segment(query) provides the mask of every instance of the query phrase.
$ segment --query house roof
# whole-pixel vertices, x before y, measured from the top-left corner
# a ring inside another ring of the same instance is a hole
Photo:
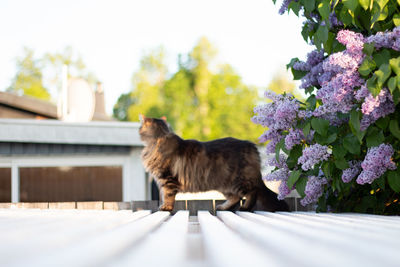
[[[57,118],[57,106],[52,103],[35,98],[23,95],[23,96],[18,95],[13,93],[4,92],[0,92],[0,104],[26,111],[47,117],[52,118]]]
[[[140,124],[133,122],[98,122],[74,123],[65,122],[54,120],[36,120],[14,119],[0,119],[0,142],[42,143],[63,144],[76,144],[99,145],[143,146],[138,133]]]

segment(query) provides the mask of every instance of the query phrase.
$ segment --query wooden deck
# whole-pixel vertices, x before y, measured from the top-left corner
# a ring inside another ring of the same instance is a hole
[[[218,212],[217,217],[206,211],[199,211],[196,216],[190,216],[188,211],[179,211],[173,215],[168,212],[153,212],[144,210],[133,212],[129,210],[30,209],[12,208],[0,210],[0,266],[165,266],[184,267],[197,266],[201,267],[264,266],[399,266],[400,258],[400,217],[353,214],[319,214],[312,212],[294,212],[278,213],[258,212],[254,213],[242,212]]]

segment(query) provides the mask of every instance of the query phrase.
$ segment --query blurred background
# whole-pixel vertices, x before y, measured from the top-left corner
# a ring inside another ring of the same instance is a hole
[[[106,113],[119,120],[138,120],[137,113],[142,112],[150,116],[167,116],[177,132],[188,138],[204,139],[230,135],[247,136],[240,130],[244,124],[252,129],[251,140],[261,133],[247,123],[257,95],[273,83],[279,83],[279,90],[293,90],[291,79],[285,72],[285,66],[291,58],[305,56],[309,48],[302,38],[299,30],[302,22],[295,16],[278,15],[279,2],[276,6],[270,0],[254,0],[247,2],[235,0],[204,1],[188,0],[110,1],[104,0],[62,1],[38,0],[34,1],[24,0],[11,1],[3,0],[0,4],[0,25],[2,40],[0,44],[0,90],[28,95],[56,103],[60,93],[62,64],[69,66],[69,76],[85,78],[95,89],[99,81],[104,91]],[[203,107],[197,112],[188,108],[185,104],[197,109],[197,105]],[[240,101],[231,95],[240,95]],[[156,92],[164,93],[154,98]],[[172,101],[175,108],[171,110]],[[227,111],[220,114],[222,109]]]
[[[0,118],[49,119],[70,122],[108,121],[110,130],[117,132],[114,121],[138,121],[139,112],[154,117],[165,116],[175,131],[184,138],[204,140],[232,136],[257,142],[257,138],[264,130],[250,121],[254,106],[263,101],[263,92],[268,89],[279,93],[290,92],[302,98],[285,66],[294,57],[304,58],[310,48],[304,41],[300,33],[301,21],[294,15],[278,15],[279,1],[276,6],[269,0],[240,1],[236,0],[201,1],[193,0],[150,0],[144,1],[122,0],[115,1],[97,0],[34,0],[1,0],[0,5]],[[57,138],[49,141],[45,132],[40,132],[40,127],[49,127],[60,133],[55,136],[66,135],[64,125],[48,125],[43,123],[33,127],[31,133],[22,131],[19,138],[14,130],[0,137],[0,144],[8,148],[0,153],[4,158],[0,171],[6,179],[2,187],[7,194],[7,201],[11,192],[11,161],[16,158],[29,155],[46,159],[40,166],[24,163],[27,169],[17,174],[32,178],[38,176],[39,167],[46,168],[62,165],[64,169],[56,170],[41,169],[39,173],[55,172],[57,177],[66,171],[63,161],[45,163],[49,157],[81,155],[88,158],[88,163],[70,161],[68,168],[75,164],[75,174],[88,172],[82,166],[94,168],[92,177],[105,172],[97,168],[104,163],[93,164],[90,158],[116,154],[124,156],[131,147],[140,148],[140,144],[128,140],[124,143],[117,133],[111,134],[116,141],[93,140],[87,132],[92,131],[105,136],[100,130],[83,124],[82,137],[74,127],[69,139]],[[116,188],[128,186],[125,161],[109,164],[110,176],[121,177]],[[37,144],[72,146],[85,145],[89,148],[49,149],[15,149],[15,143],[28,145]],[[134,199],[131,194],[119,189],[118,196],[110,199]],[[35,141],[30,138],[37,129],[43,136]],[[9,124],[6,129],[19,129],[20,123]],[[99,146],[96,154],[93,145]],[[98,162],[108,162],[106,157]],[[42,190],[49,182],[43,182]],[[88,199],[107,198],[103,196]],[[43,200],[47,198],[31,198]]]

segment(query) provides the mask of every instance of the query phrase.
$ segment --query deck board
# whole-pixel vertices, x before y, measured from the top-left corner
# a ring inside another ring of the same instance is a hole
[[[41,209],[18,208],[0,209],[0,266],[172,266],[176,267],[241,266],[359,266],[397,266],[400,261],[398,250],[400,246],[400,216],[384,216],[348,213],[341,214],[306,212],[253,212],[218,212],[216,217],[208,211],[199,211],[196,216],[190,216],[190,210],[180,211],[172,215],[168,212],[117,210]]]

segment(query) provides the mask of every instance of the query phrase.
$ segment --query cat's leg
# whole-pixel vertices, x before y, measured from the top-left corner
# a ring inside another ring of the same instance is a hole
[[[246,197],[245,203],[238,209],[241,211],[249,211],[255,206],[257,198],[257,190],[254,190],[250,192],[246,194],[245,195],[245,199]]]
[[[225,196],[227,200],[222,204],[221,204],[216,207],[217,210],[231,210],[239,203],[240,199],[240,197],[236,195],[232,194],[225,194],[224,192],[224,196]]]
[[[168,177],[170,178],[159,179],[159,186],[161,194],[162,199],[162,203],[159,208],[160,211],[172,211],[174,207],[175,199],[175,197],[179,190],[179,183],[176,179],[172,178]]]

